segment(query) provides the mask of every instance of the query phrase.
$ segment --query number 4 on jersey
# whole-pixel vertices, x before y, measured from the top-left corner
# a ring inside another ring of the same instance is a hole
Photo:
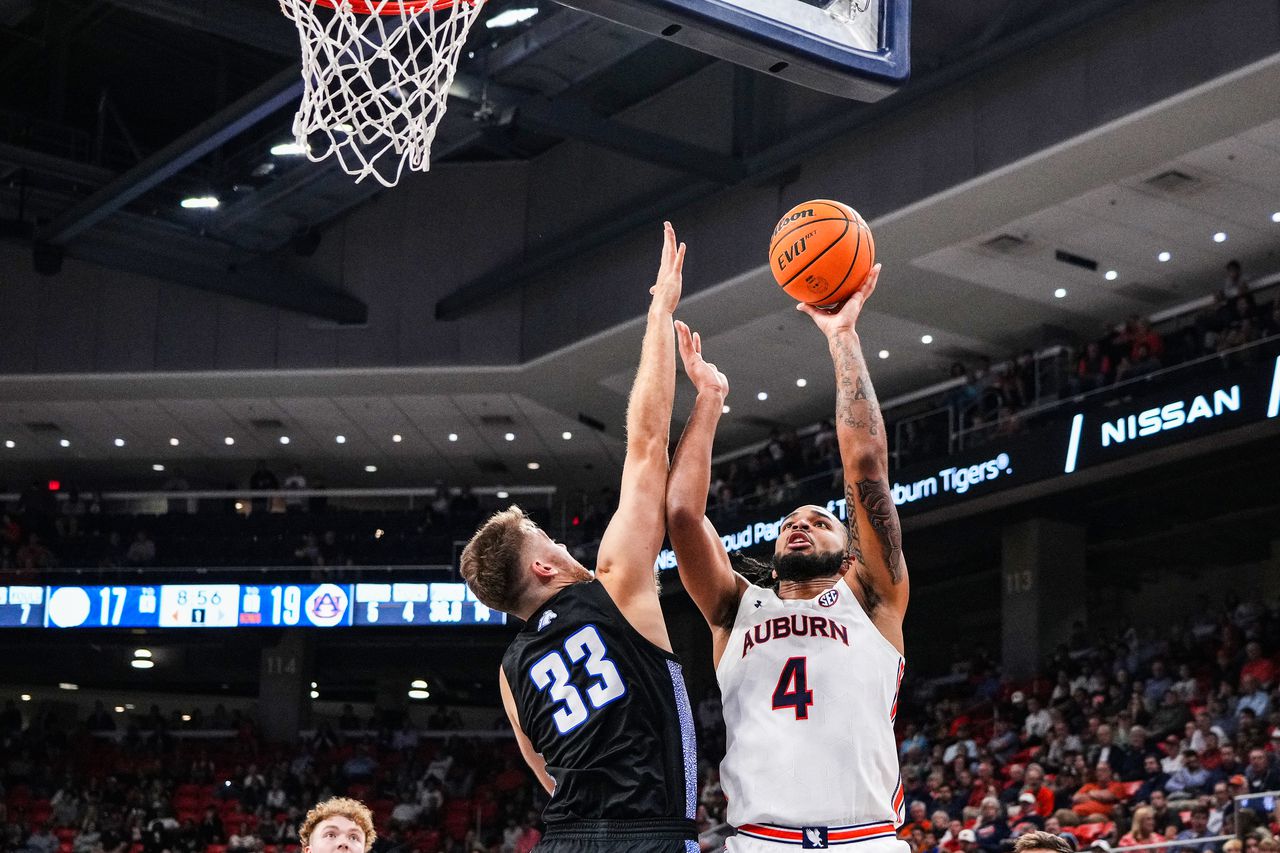
[[[807,688],[807,659],[803,657],[792,657],[785,662],[772,698],[774,711],[793,708],[797,720],[808,720],[808,708],[814,703],[812,691]]]

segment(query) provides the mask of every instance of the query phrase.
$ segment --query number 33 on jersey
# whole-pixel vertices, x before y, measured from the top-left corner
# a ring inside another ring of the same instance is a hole
[[[562,650],[548,652],[530,667],[530,677],[539,690],[546,692],[562,706],[553,713],[553,720],[560,734],[567,734],[586,722],[593,710],[600,709],[626,694],[626,687],[613,662],[608,659],[604,643],[594,625],[588,625],[570,636],[565,642]],[[583,692],[571,683],[570,666],[581,665],[587,674],[596,680],[585,689],[585,702]]]

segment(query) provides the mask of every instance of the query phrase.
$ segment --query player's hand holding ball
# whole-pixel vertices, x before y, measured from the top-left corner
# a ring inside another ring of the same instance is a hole
[[[842,305],[832,309],[823,308],[803,303],[797,304],[797,309],[809,315],[827,338],[831,338],[843,332],[856,332],[856,323],[865,302],[875,290],[881,266],[877,264],[872,267],[855,292]]]
[[[854,209],[838,201],[819,199],[796,205],[781,218],[774,230],[769,249],[771,271],[780,287],[799,302],[822,307],[839,306],[862,286],[875,262],[875,246],[869,226]]]

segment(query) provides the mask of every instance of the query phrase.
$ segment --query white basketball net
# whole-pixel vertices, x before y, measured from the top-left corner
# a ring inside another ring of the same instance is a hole
[[[296,23],[300,38],[305,89],[292,127],[297,142],[314,162],[335,154],[341,168],[359,182],[370,176],[389,188],[397,183],[406,164],[411,170],[426,171],[436,129],[445,112],[447,97],[466,37],[484,2],[464,0],[441,8],[386,0],[330,0],[332,7],[317,0],[280,0],[284,13]]]

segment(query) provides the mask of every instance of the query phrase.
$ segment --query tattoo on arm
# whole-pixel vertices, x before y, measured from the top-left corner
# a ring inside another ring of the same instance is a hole
[[[837,396],[837,417],[847,426],[854,429],[865,430],[872,436],[878,435],[879,425],[878,406],[864,376],[865,366],[853,347],[844,339],[836,339],[833,354],[838,379]],[[854,413],[852,405],[855,401],[869,403],[865,417],[860,417]]]
[[[860,400],[867,400],[868,396],[866,392],[866,388],[864,380],[859,376],[856,381],[856,390],[853,398],[855,401]]]
[[[901,545],[901,531],[888,485],[885,481],[868,479],[860,481],[856,484],[860,503],[868,515],[868,520],[878,537],[886,567],[889,572],[892,583],[897,584],[902,580]]]
[[[854,501],[855,497],[852,486],[846,486],[845,494],[846,506],[846,511],[848,519],[848,553],[854,558],[860,576],[862,575],[860,569],[866,565],[860,545],[860,538]]]

